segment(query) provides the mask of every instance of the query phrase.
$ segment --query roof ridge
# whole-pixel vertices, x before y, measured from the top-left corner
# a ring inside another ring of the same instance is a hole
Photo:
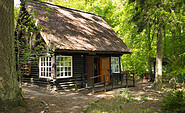
[[[41,2],[33,1],[31,2],[41,3],[50,4],[48,5],[56,6],[60,8],[68,9],[68,10],[80,12],[89,14],[100,17],[103,19],[105,18],[101,16],[94,13],[88,12],[85,11],[72,8],[59,5],[53,4],[55,3],[47,2]]]

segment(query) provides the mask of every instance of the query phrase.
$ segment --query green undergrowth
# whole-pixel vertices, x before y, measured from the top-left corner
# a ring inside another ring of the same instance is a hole
[[[171,91],[167,92],[166,96],[163,97],[162,102],[160,105],[162,109],[163,112],[170,113],[185,113],[185,90],[174,90],[176,91]]]
[[[155,100],[147,100],[147,98],[143,98],[140,100],[136,100],[132,94],[127,91],[122,91],[124,92],[119,92],[113,97],[109,97],[103,98],[95,103],[94,101],[90,106],[85,112],[88,113],[147,113],[160,112],[159,101]]]

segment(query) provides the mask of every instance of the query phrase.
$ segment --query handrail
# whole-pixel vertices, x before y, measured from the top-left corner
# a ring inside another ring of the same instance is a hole
[[[114,82],[121,82],[120,87],[123,87],[122,83],[123,85],[123,80],[124,80],[126,80],[126,87],[128,87],[128,80],[132,80],[127,77],[131,74],[133,74],[132,81],[133,79],[133,85],[135,88],[135,73],[127,73],[123,72],[125,73],[121,72],[123,73],[112,74],[114,73],[110,74],[99,75],[95,76],[89,78],[92,80],[92,93],[96,92],[95,91],[95,86],[97,85],[101,85],[101,83],[104,87],[104,91],[106,91],[106,87],[107,83],[112,83],[112,90],[114,87]],[[103,82],[95,83],[94,82],[95,78],[102,77],[103,75]],[[105,75],[106,76],[109,75],[110,76],[110,80],[106,81],[105,79]],[[123,77],[123,75],[127,75],[125,77],[125,79]],[[115,79],[114,76],[117,76]]]
[[[110,74],[105,74],[103,75],[99,75],[91,77],[89,78],[92,79],[97,78],[103,76],[112,75]]]

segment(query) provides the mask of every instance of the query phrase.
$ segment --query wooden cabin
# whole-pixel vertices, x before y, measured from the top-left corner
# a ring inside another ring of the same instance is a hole
[[[23,12],[19,17],[18,22],[19,26],[23,19],[22,18],[26,15],[30,16],[29,12],[34,12],[34,16],[33,19],[35,22],[34,26],[39,26],[41,29],[39,35],[32,35],[36,37],[39,36],[43,39],[46,48],[53,52],[55,54],[50,54],[42,55],[37,59],[32,61],[31,66],[31,71],[29,76],[23,76],[22,81],[25,82],[30,82],[42,86],[50,86],[55,85],[58,89],[66,87],[74,84],[74,81],[82,82],[86,81],[88,85],[92,83],[89,77],[106,74],[115,73],[121,73],[120,58],[123,54],[130,54],[131,51],[115,32],[105,21],[103,18],[95,14],[90,13],[74,9],[64,7],[45,2],[33,2],[28,2],[22,3],[21,11]],[[101,82],[103,78],[99,77],[93,82]],[[110,80],[110,76],[106,76],[106,80]]]

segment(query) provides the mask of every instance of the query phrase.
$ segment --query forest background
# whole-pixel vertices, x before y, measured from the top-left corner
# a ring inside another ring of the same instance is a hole
[[[141,75],[144,73],[150,73],[154,72],[153,63],[150,58],[156,58],[157,46],[157,39],[159,32],[159,23],[161,22],[161,32],[163,42],[162,45],[162,57],[168,59],[168,65],[163,66],[163,73],[170,72],[170,75],[173,76],[185,73],[185,69],[184,65],[185,61],[185,32],[184,34],[185,26],[185,8],[184,1],[178,0],[179,1],[171,0],[163,0],[159,3],[153,0],[148,1],[146,0],[101,0],[47,0],[50,2],[59,5],[89,12],[94,13],[104,18],[106,21],[120,37],[132,51],[132,54],[124,54],[121,59],[122,71],[127,72],[133,72],[139,74],[137,75]],[[16,6],[14,11],[15,17],[15,22],[16,24],[16,19],[19,13],[19,8]],[[42,0],[40,1],[46,1]]]

